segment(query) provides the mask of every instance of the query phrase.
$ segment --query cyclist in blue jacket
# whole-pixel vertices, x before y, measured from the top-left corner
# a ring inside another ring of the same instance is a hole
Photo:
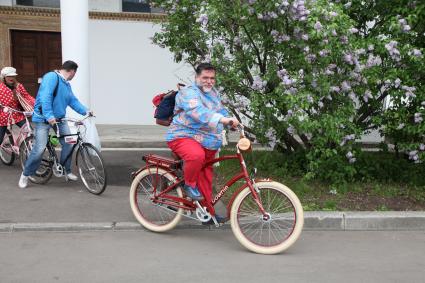
[[[31,151],[26,162],[18,184],[19,188],[27,188],[29,177],[35,174],[41,162],[43,153],[48,140],[48,134],[51,127],[55,125],[58,127],[60,135],[70,134],[69,128],[66,122],[60,122],[60,119],[65,117],[66,113],[66,108],[69,106],[78,113],[85,116],[89,111],[87,107],[80,103],[73,93],[69,82],[75,76],[78,66],[74,61],[65,61],[62,66],[61,69],[49,72],[43,76],[42,82],[37,95],[35,103],[33,116],[32,120],[34,124],[35,136],[35,140]],[[63,139],[59,139],[62,146],[61,157],[61,163],[65,168],[65,172],[67,179],[75,181],[79,178],[71,172],[71,157],[63,164],[64,161],[72,149],[71,145],[65,143]]]

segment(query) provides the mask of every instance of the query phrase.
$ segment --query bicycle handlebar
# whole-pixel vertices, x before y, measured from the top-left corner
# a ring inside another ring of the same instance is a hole
[[[3,111],[6,112],[15,112],[23,114],[25,116],[32,116],[33,112],[21,111],[8,106],[6,106],[0,103],[0,108],[3,108]]]

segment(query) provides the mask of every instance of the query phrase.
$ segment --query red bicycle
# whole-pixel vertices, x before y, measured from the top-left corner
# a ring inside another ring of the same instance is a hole
[[[258,179],[249,175],[242,153],[250,151],[251,147],[250,141],[244,135],[243,127],[239,127],[241,137],[236,147],[236,154],[223,156],[210,161],[206,166],[227,160],[238,159],[240,166],[240,172],[227,181],[210,203],[206,201],[193,201],[185,196],[182,189],[184,182],[182,171],[182,161],[151,154],[142,157],[147,164],[132,174],[133,178],[130,191],[130,203],[133,214],[142,226],[152,231],[159,232],[165,232],[175,227],[183,216],[203,222],[213,221],[218,228],[219,225],[215,217],[214,206],[232,185],[241,180],[243,184],[233,193],[227,206],[227,216],[230,220],[231,228],[235,236],[242,245],[251,251],[262,254],[274,254],[279,253],[290,247],[300,236],[304,222],[302,206],[297,196],[287,186],[269,179]]]

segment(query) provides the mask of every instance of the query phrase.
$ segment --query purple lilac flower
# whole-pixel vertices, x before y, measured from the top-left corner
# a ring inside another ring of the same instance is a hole
[[[308,54],[306,57],[306,61],[310,63],[314,62],[316,58],[316,55],[314,54]]]
[[[349,161],[349,163],[352,164],[356,162],[356,158],[352,157],[354,158],[350,158]]]
[[[253,89],[256,90],[263,90],[267,84],[267,81],[264,80],[264,82],[259,76],[255,76],[254,79],[252,86]]]
[[[401,60],[400,55],[400,53],[398,49],[396,48],[398,44],[396,41],[390,41],[389,43],[385,45],[385,47],[389,53],[392,59],[398,62]]]
[[[288,75],[288,73],[286,69],[282,69],[278,71],[277,70],[277,74],[280,79],[283,79],[284,76]]]
[[[208,15],[206,14],[201,14],[197,20],[196,21],[202,25],[205,26],[208,24]]]
[[[326,57],[329,53],[330,55],[330,50],[324,49],[320,51],[319,50],[319,55],[322,57]]]
[[[422,58],[422,54],[423,55],[421,51],[422,50],[417,49],[413,49],[413,50],[408,52],[409,55],[412,56],[419,58]]]
[[[407,92],[405,92],[406,98],[415,98],[416,96],[414,92],[416,91],[416,88],[414,87],[404,86],[400,87]]]
[[[310,37],[306,34],[304,34],[300,37],[305,41],[307,41],[309,38]]]
[[[314,101],[313,97],[309,95],[307,97],[307,102],[309,103],[313,103]]]
[[[343,92],[347,92],[351,90],[351,86],[349,82],[345,81],[343,81],[341,85],[341,88]]]
[[[350,54],[348,53],[343,55],[345,56],[343,57],[344,61],[350,65],[354,65],[354,63],[353,56]]]
[[[323,108],[324,107],[324,103],[321,101],[318,102],[318,107],[321,108]]]
[[[354,28],[350,28],[349,31],[349,32],[353,34],[358,33],[359,30],[358,29],[353,27]]]
[[[372,94],[370,90],[366,90],[366,92],[364,94],[363,98],[364,102],[366,102],[367,104],[368,100],[373,98]]]
[[[382,64],[382,60],[379,55],[375,56],[373,54],[369,54],[368,61],[367,59],[366,67],[369,68],[376,66],[378,66]]]
[[[350,2],[346,2],[348,3],[344,4],[344,8],[348,9],[349,8],[351,7],[352,3]]]
[[[335,29],[331,31],[331,33],[333,36],[337,36],[337,33]]]
[[[421,123],[423,121],[422,114],[420,113],[415,113],[414,116],[414,122],[417,123]]]
[[[417,161],[419,159],[418,152],[417,150],[412,150],[414,151],[410,151],[408,154],[409,156],[409,160]]]
[[[335,72],[329,69],[326,69],[325,72],[326,75],[334,75],[335,73]]]
[[[400,84],[401,84],[401,80],[398,78],[396,78],[396,81],[395,79],[394,84],[395,88],[399,88]]]
[[[352,134],[344,136],[340,144],[340,146],[341,146],[345,145],[348,141],[355,140],[355,134]]]
[[[302,22],[307,20],[307,17],[310,13],[310,11],[306,9],[304,0],[295,0],[292,4],[290,8],[290,12],[293,19]]]
[[[421,143],[419,146],[419,150],[424,151],[425,151],[425,144]]]
[[[338,16],[338,13],[337,13],[333,11],[332,11],[328,14],[332,17],[334,17]]]
[[[400,130],[404,128],[405,124],[404,123],[400,123],[397,128],[397,130]]]
[[[291,125],[287,128],[287,132],[292,135],[295,134],[295,128]]]
[[[269,140],[269,144],[271,148],[274,148],[276,144],[277,140],[276,136],[276,132],[273,128],[269,128],[265,134],[265,137]]]
[[[341,43],[344,44],[348,44],[349,40],[348,42],[348,37],[344,35],[345,36],[341,36],[340,39]]]
[[[411,30],[411,27],[410,27],[405,19],[401,18],[399,21],[400,26],[402,31],[405,32],[407,32]]]
[[[334,92],[339,93],[340,91],[340,87],[338,86],[331,86],[330,89],[331,92]]]
[[[354,156],[352,152],[350,150],[348,153],[347,151],[346,158],[349,159],[350,159]]]
[[[314,29],[317,29],[315,30],[320,31],[321,30],[323,26],[322,25],[318,20],[314,25]]]
[[[352,101],[356,101],[356,96],[354,92],[350,92],[348,96],[349,96],[349,97]]]

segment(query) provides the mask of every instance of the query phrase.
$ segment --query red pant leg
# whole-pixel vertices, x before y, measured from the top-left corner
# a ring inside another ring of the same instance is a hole
[[[184,160],[184,166],[183,170],[184,172],[185,184],[189,185],[193,187],[197,186],[209,203],[212,199],[212,190],[213,168],[212,166],[203,167],[206,162],[214,159],[216,150],[210,150],[203,148],[201,144],[194,140],[189,138],[180,138],[167,143],[169,148],[181,158]]]
[[[180,138],[167,143],[168,145],[173,152],[177,154],[180,158],[184,160],[184,169],[183,167],[185,183],[192,187],[196,187],[198,181],[199,175],[203,166],[205,159],[205,155],[204,148],[196,141],[192,139],[188,138]]]
[[[199,175],[198,182],[198,187],[204,196],[206,200],[209,204],[212,200],[212,191],[213,171],[213,167],[214,166],[210,165],[208,166],[203,168],[200,173]],[[204,148],[205,155],[205,159],[204,164],[213,159],[214,159],[216,152],[216,150],[209,150]]]

